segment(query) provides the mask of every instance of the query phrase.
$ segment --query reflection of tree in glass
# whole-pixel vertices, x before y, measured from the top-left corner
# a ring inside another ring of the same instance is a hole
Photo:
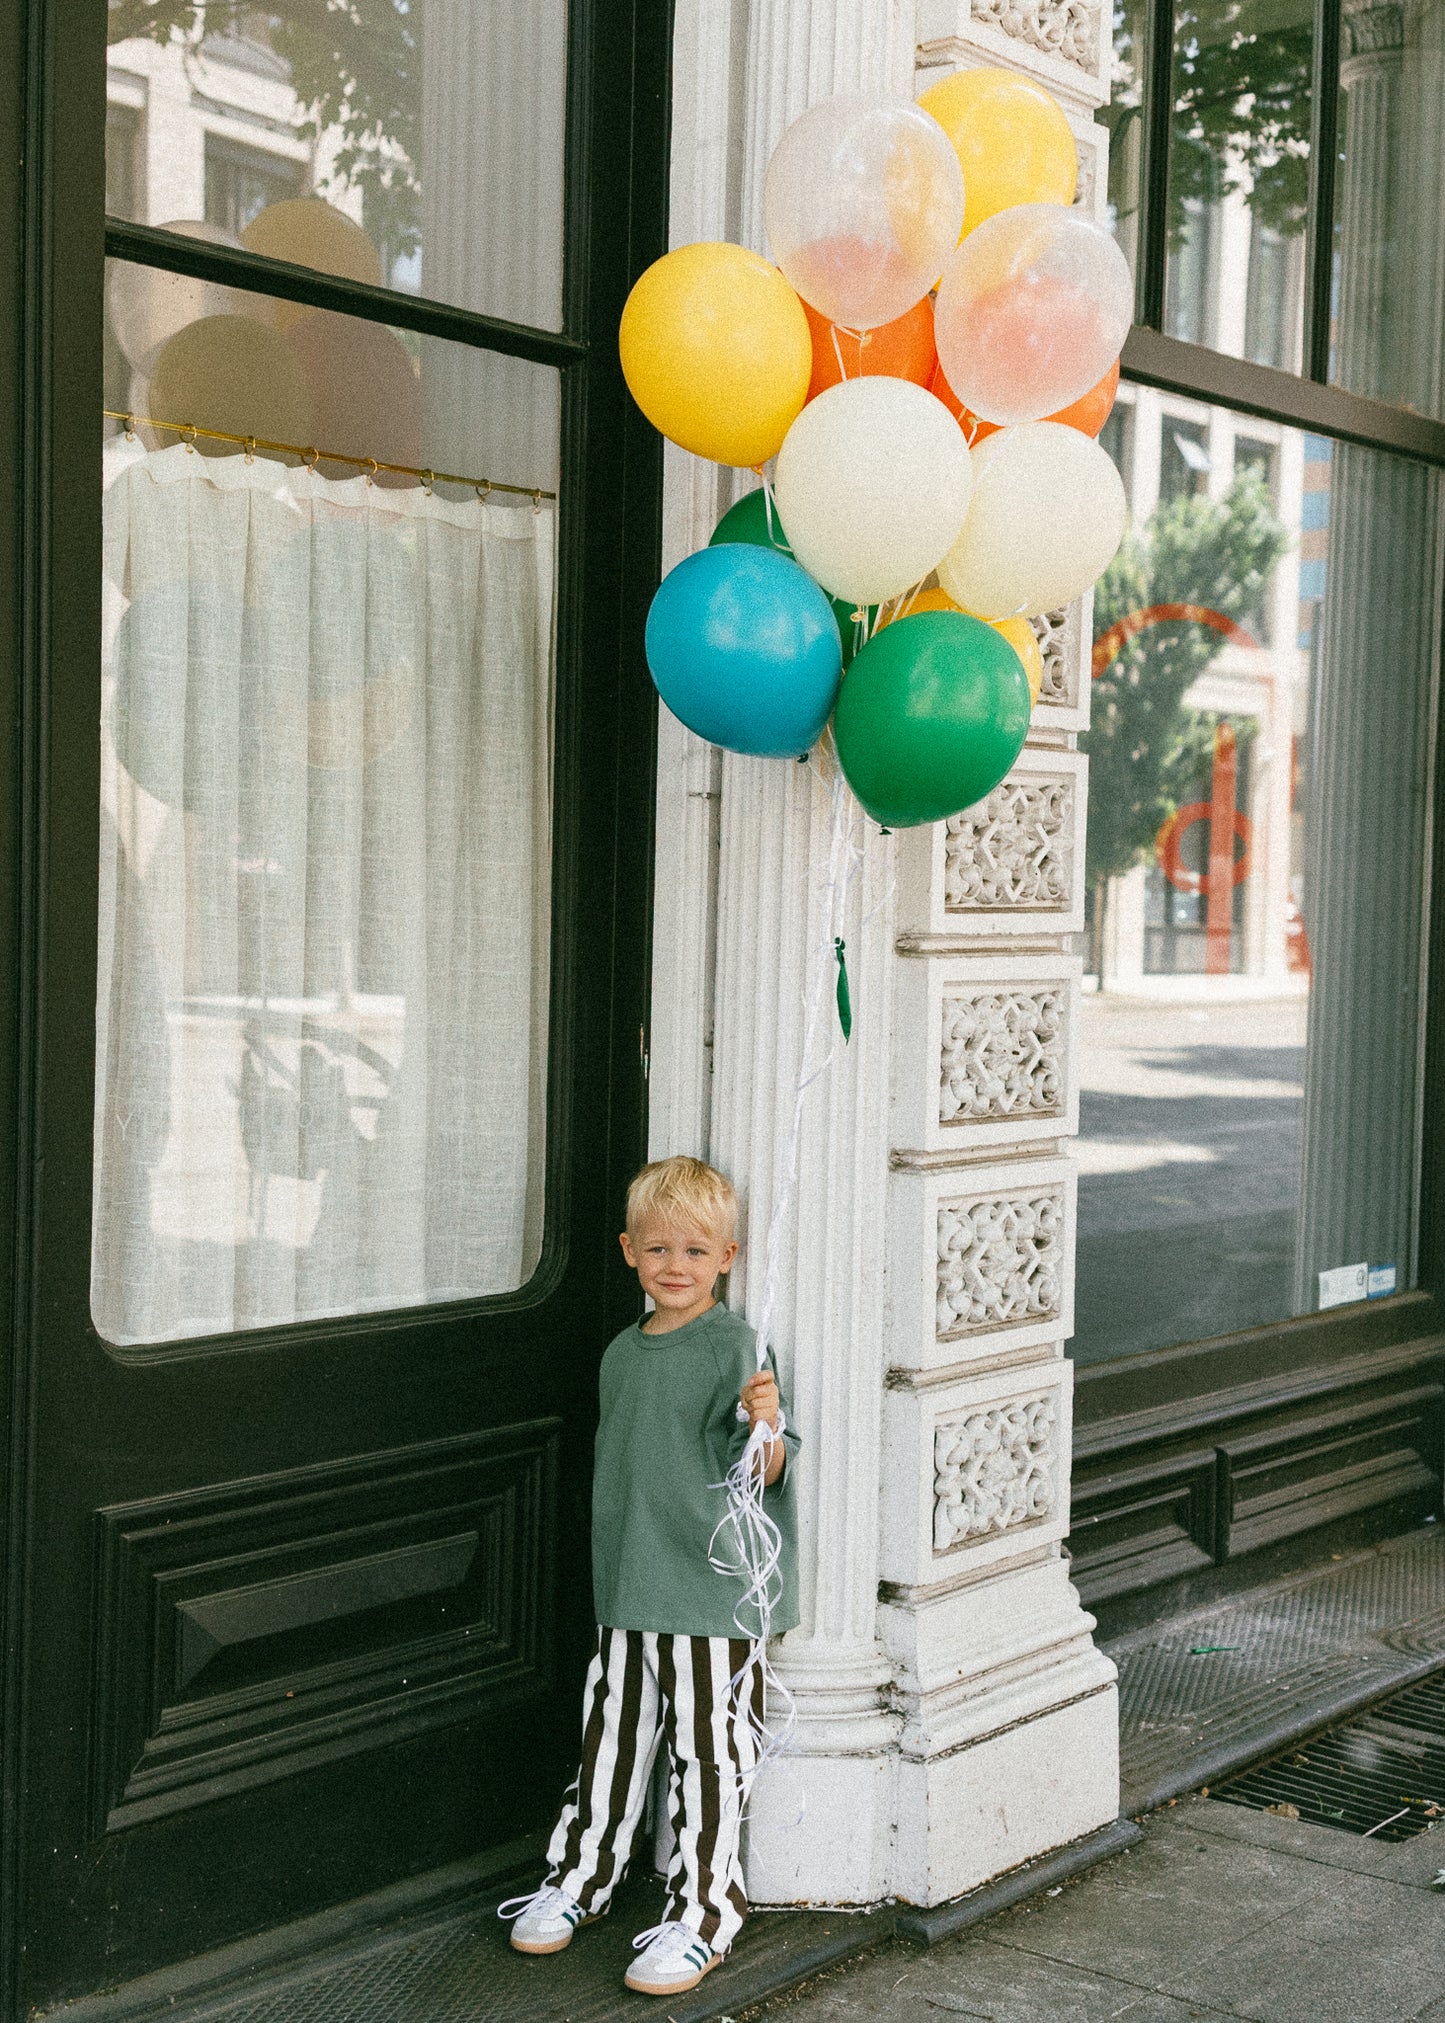
[[[1250,190],[1251,211],[1261,225],[1291,236],[1303,230],[1307,211],[1313,41],[1312,13],[1291,21],[1293,8],[1244,0],[1190,0],[1175,11],[1175,144],[1170,167],[1170,227],[1174,244],[1182,238],[1185,225],[1183,206],[1191,198],[1209,202],[1236,189]]]
[[[237,0],[109,0],[108,41],[144,38],[165,44],[177,33],[195,50],[210,36],[226,35],[263,44],[290,67],[292,88],[308,115],[311,134],[335,127],[343,137],[334,159],[334,173],[362,193],[367,231],[393,258],[414,252],[419,242],[415,164],[420,76],[417,14],[409,0],[291,0],[281,8],[260,9]]]
[[[1196,621],[1154,624],[1131,640],[1093,684],[1091,726],[1080,739],[1091,760],[1085,872],[1093,893],[1096,967],[1101,945],[1107,880],[1150,858],[1159,827],[1194,791],[1217,718],[1183,707],[1183,695],[1214,659],[1224,642],[1219,633]],[[1268,489],[1256,474],[1238,477],[1221,500],[1184,496],[1157,508],[1140,536],[1130,536],[1095,588],[1095,637],[1129,614],[1160,605],[1186,603],[1209,607],[1236,622],[1257,606],[1270,573],[1288,545],[1285,529],[1273,511]]]
[[[1212,204],[1235,189],[1251,190],[1250,207],[1260,225],[1289,236],[1303,231],[1307,211],[1313,41],[1311,14],[1292,21],[1293,6],[1269,7],[1256,0],[1190,0],[1176,9],[1173,130],[1169,179],[1169,238],[1175,250],[1186,240],[1190,220],[1187,205]],[[1123,5],[1115,5],[1115,61],[1129,79],[1108,116],[1112,153],[1122,148],[1129,125],[1142,117],[1142,17]]]

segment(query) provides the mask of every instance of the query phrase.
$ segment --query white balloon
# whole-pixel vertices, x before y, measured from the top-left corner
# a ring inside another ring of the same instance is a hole
[[[127,261],[112,261],[109,267],[108,292],[111,328],[128,362],[141,376],[148,376],[165,345],[181,328],[204,317],[242,313],[269,323],[273,309],[264,296]],[[176,220],[161,226],[164,231],[220,246],[240,249],[241,241],[226,229],[198,220]]]
[[[1116,554],[1125,530],[1126,501],[1122,480],[1108,455],[1096,442],[1067,425],[1040,421],[1007,428],[985,439],[972,451],[973,497],[962,531],[938,565],[940,585],[966,610],[988,619],[1038,615],[1063,607],[1091,586]]]
[[[940,124],[917,106],[875,95],[848,95],[824,100],[792,123],[773,152],[764,183],[764,224],[774,258],[795,290],[822,315],[845,329],[871,328],[898,318],[929,293],[958,240],[963,221],[964,185],[958,158]]]
[[[981,419],[1005,425],[1039,419],[1067,407],[1097,384],[1122,349],[1133,314],[1133,285],[1126,259],[1108,231],[1073,208],[1055,204],[1030,204],[999,211],[967,236],[945,268],[936,303],[935,335],[942,372],[961,403]]]
[[[931,393],[907,381],[880,376],[845,381],[827,390],[804,407],[787,434],[777,458],[775,488],[779,519],[797,559],[831,594],[869,604],[910,589],[936,567],[959,533],[968,509],[972,478],[969,455],[954,417]]]

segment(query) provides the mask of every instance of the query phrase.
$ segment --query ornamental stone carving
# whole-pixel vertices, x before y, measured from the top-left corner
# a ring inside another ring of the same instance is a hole
[[[1067,658],[1066,639],[1067,609],[1032,617],[1029,621],[1038,642],[1043,662],[1039,699],[1041,703],[1068,706],[1074,699]]]
[[[1064,1198],[1062,1188],[1023,1195],[939,1202],[936,1333],[940,1340],[1059,1315],[1062,1295]]]
[[[952,1124],[1062,1115],[1065,1104],[1066,991],[1061,987],[1043,987],[972,994],[951,993],[943,1001],[940,1089],[940,1122]]]
[[[987,23],[1037,49],[1060,58],[1092,75],[1098,67],[1100,0],[973,0],[972,21]]]
[[[1057,1504],[1056,1399],[1043,1396],[980,1410],[934,1428],[934,1550],[940,1552],[1051,1516]]]
[[[1013,776],[975,806],[947,820],[945,835],[945,907],[951,912],[966,912],[989,908],[1062,912],[1069,908],[1072,886],[1075,783],[1072,773],[1059,776]]]

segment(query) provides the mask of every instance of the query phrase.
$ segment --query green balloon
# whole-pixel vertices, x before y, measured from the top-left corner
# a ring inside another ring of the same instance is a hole
[[[979,802],[1007,775],[1023,745],[1030,720],[1031,697],[1021,660],[1007,640],[984,621],[959,613],[931,611],[885,625],[857,655],[843,684],[835,710],[834,734],[844,774],[866,812],[888,828],[903,828],[941,820]]]
[[[710,538],[709,546],[736,542],[770,547],[790,557],[794,556],[773,506],[770,515],[765,491],[759,488],[738,500],[721,519]],[[848,666],[863,637],[863,629],[853,617],[858,605],[845,599],[829,597],[838,624],[843,651],[843,666]],[[877,607],[869,607],[868,624],[874,623]]]

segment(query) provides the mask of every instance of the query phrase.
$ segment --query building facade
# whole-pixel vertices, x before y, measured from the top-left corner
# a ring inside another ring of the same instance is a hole
[[[0,2014],[48,2008],[355,1901],[408,1906],[509,1871],[564,1781],[590,1621],[585,1548],[597,1359],[636,1306],[614,1239],[625,1180],[648,1153],[699,1152],[738,1182],[748,1238],[729,1297],[756,1317],[771,1272],[778,1357],[799,1429],[803,1623],[775,1651],[798,1714],[794,1749],[753,1800],[748,1887],[765,1904],[943,1903],[1116,1817],[1118,1697],[1100,1634],[1270,1564],[1301,1562],[1437,1512],[1445,1473],[1445,1254],[1437,1230],[1444,949],[1436,790],[1445,433],[1445,10],[1437,0],[1274,8],[990,0],[488,0],[326,9],[115,0],[80,23],[40,0],[3,27],[6,436],[17,478],[0,545],[8,663],[6,1112],[6,1547]],[[1034,621],[1045,673],[1027,745],[1006,782],[946,824],[888,835],[851,806],[821,753],[789,767],[708,748],[657,707],[640,646],[651,590],[753,480],[662,447],[625,396],[615,337],[628,286],[669,245],[724,238],[762,249],[763,173],[788,122],[834,92],[914,96],[952,69],[983,63],[1035,78],[1063,105],[1079,146],[1078,206],[1114,231],[1134,268],[1138,311],[1105,435],[1131,504],[1126,547],[1089,598]],[[825,1012],[841,940],[855,1009],[846,1046]]]

